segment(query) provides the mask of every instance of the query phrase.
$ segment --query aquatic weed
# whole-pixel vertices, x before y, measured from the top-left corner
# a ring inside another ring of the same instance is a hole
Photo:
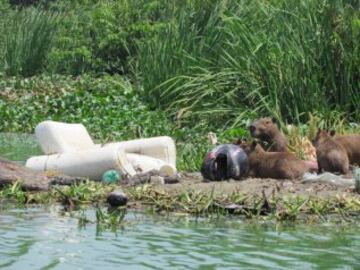
[[[21,185],[19,181],[18,181],[13,184],[5,187],[1,190],[0,191],[0,198],[9,200],[14,201],[20,204],[24,204],[27,203],[28,199],[28,196],[26,192],[22,190]]]

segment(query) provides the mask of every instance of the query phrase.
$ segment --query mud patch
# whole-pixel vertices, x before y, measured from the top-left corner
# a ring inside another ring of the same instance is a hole
[[[177,194],[189,190],[203,192],[212,192],[213,189],[215,195],[238,193],[242,193],[251,196],[261,196],[264,191],[267,196],[269,196],[274,193],[278,195],[313,196],[323,198],[330,198],[349,195],[356,196],[360,198],[360,194],[354,193],[354,188],[342,187],[326,183],[301,183],[300,180],[282,180],[268,179],[250,178],[239,181],[234,180],[215,182],[203,182],[203,179],[200,173],[183,173],[180,183],[162,186],[169,192],[173,192]]]

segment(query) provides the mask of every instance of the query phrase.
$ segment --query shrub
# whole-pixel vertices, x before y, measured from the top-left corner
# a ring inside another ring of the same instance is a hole
[[[51,9],[61,11],[63,15],[63,23],[59,35],[57,44],[49,58],[49,67],[52,72],[66,74],[78,75],[84,73],[91,73],[102,74],[106,73],[113,74],[117,73],[124,74],[129,74],[131,59],[136,58],[135,41],[141,41],[149,38],[162,27],[161,20],[165,20],[162,15],[168,9],[168,5],[165,6],[166,0],[158,1],[138,0],[108,1],[94,1],[97,3],[86,1],[65,1],[56,2]]]

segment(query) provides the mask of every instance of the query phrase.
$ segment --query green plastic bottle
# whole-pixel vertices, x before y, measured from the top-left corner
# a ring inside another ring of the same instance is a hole
[[[112,169],[105,172],[104,173],[102,177],[102,182],[106,184],[111,184],[119,182],[121,180],[121,176],[119,172],[115,170]]]

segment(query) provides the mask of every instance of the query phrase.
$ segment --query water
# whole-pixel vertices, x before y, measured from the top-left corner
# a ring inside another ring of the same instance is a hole
[[[360,269],[360,238],[359,229],[346,226],[320,225],[287,227],[271,225],[253,225],[238,219],[202,220],[189,217],[164,217],[156,215],[147,215],[131,212],[126,215],[124,227],[114,232],[110,230],[98,231],[96,224],[89,224],[84,228],[78,227],[78,219],[64,214],[59,207],[44,208],[40,207],[23,209],[5,207],[0,213],[0,268],[13,269],[179,269],[343,269]],[[94,210],[88,209],[86,215],[94,221]]]
[[[0,268],[7,269],[360,269],[360,224],[323,224],[286,226],[279,224],[255,224],[244,221],[239,218],[203,219],[188,217],[149,215],[133,212],[127,213],[122,227],[115,231],[109,230],[100,230],[96,223],[88,224],[84,227],[79,227],[78,212],[64,212],[60,206],[22,208],[17,206],[0,204]],[[23,163],[31,155],[41,153],[33,137],[8,135],[0,135],[0,155]],[[85,211],[88,219],[95,221],[95,210],[90,208]]]
[[[41,155],[41,151],[39,146],[34,135],[21,134],[7,133],[0,133],[0,156],[11,160],[20,162],[21,163],[25,163],[26,159],[34,155]]]

